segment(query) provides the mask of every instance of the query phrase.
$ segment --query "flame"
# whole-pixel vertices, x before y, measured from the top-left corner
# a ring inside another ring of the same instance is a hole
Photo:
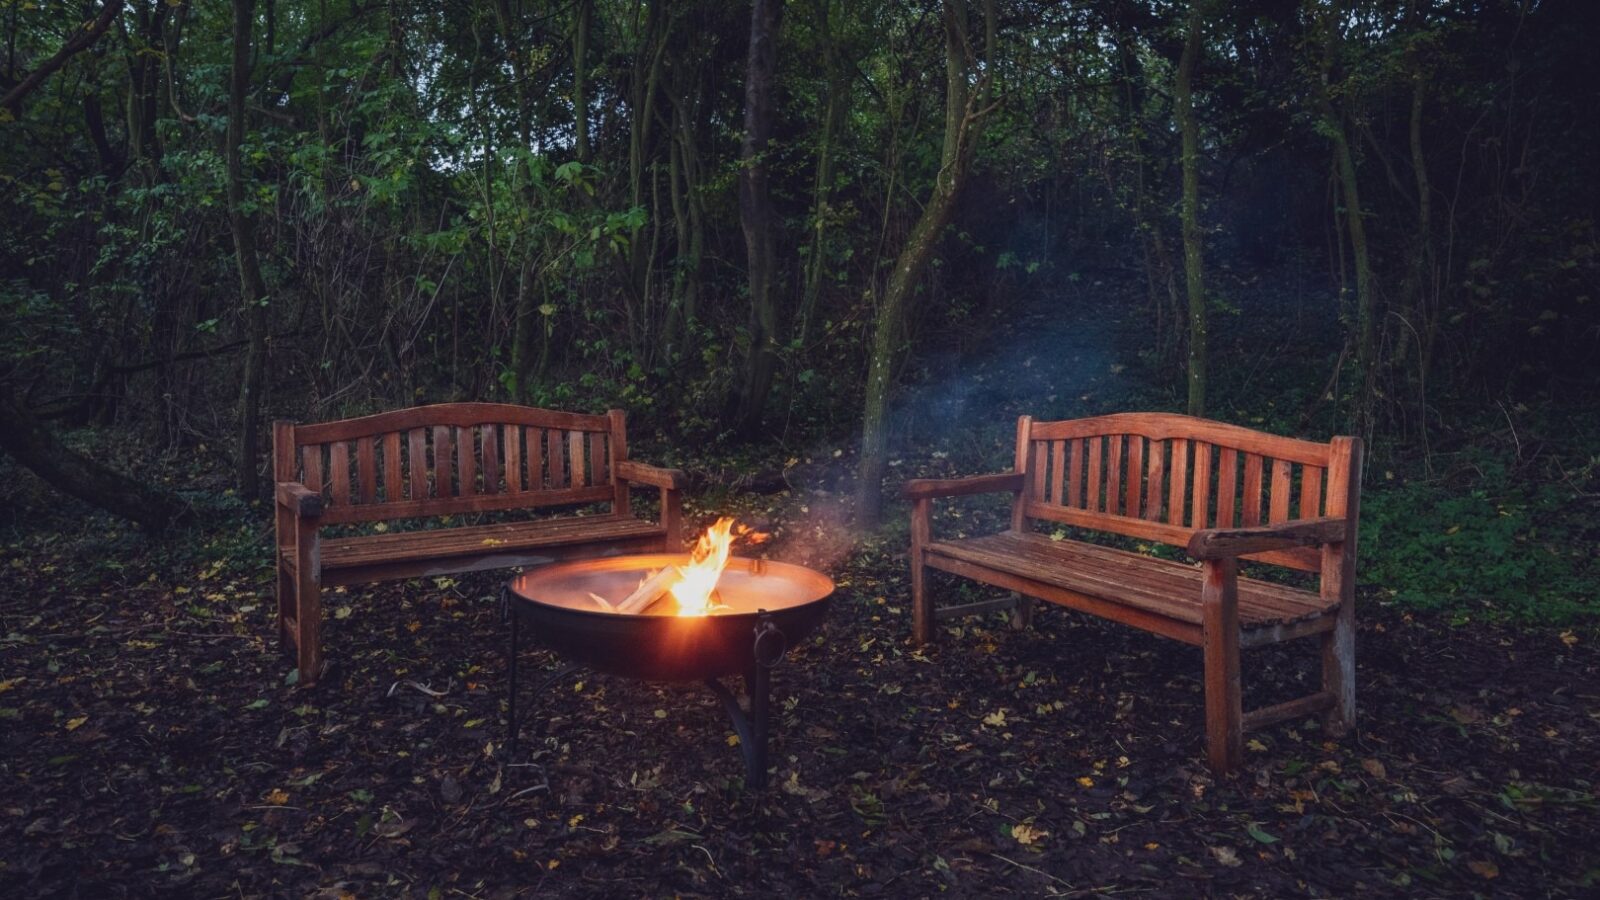
[[[720,519],[699,538],[691,552],[689,565],[676,567],[681,578],[669,588],[678,606],[679,616],[705,616],[711,611],[713,591],[730,557],[733,538],[734,519],[725,517]]]

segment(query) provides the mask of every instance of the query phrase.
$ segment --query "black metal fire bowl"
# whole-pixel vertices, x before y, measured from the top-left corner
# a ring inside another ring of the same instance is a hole
[[[740,557],[731,558],[719,581],[715,594],[722,608],[703,616],[678,616],[671,597],[640,614],[608,612],[591,598],[591,593],[615,602],[625,596],[645,577],[666,566],[688,564],[687,554],[655,554],[577,561],[546,566],[514,578],[508,587],[536,643],[594,670],[643,680],[686,681],[749,674],[756,652],[769,667],[790,647],[807,637],[823,620],[834,585],[828,577],[802,566]],[[754,646],[756,626],[769,620],[778,631]]]

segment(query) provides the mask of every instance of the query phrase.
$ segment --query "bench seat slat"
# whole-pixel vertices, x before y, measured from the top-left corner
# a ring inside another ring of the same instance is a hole
[[[1201,623],[1201,570],[1193,566],[1071,540],[1053,541],[1047,536],[1021,532],[1005,532],[996,535],[930,543],[925,552],[979,565],[1194,625]],[[1241,577],[1238,581],[1239,613],[1242,627],[1249,628],[1305,620],[1332,613],[1338,607],[1313,592]]]
[[[557,546],[615,540],[660,534],[660,525],[642,520],[607,517],[569,517],[557,519],[357,536],[325,538],[322,545],[322,568],[331,570],[391,562],[473,555],[494,551],[507,552],[547,546]]]

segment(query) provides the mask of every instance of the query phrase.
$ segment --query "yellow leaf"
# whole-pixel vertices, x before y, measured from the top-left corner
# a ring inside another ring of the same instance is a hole
[[[569,818],[568,823],[568,828],[574,828],[584,820],[585,816],[582,814],[577,814]]]
[[[731,747],[740,745],[740,737],[736,734],[731,734],[727,736],[726,741],[727,745]]]
[[[1572,631],[1568,630],[1561,633],[1560,640],[1566,645],[1570,647],[1576,645],[1579,639]]]
[[[995,712],[985,716],[983,720],[984,724],[997,727],[1003,726],[1007,724],[1005,708],[1001,708]]]
[[[26,677],[18,677],[9,679],[0,680],[0,693],[5,693],[11,690],[17,685],[25,681]]]
[[[1250,750],[1256,752],[1264,752],[1268,750],[1267,746],[1258,739],[1252,738],[1245,746]]]
[[[1037,843],[1049,835],[1048,831],[1024,823],[1013,825],[1011,829],[1012,836],[1020,845],[1029,846]]]
[[[67,731],[74,731],[83,725],[87,721],[89,717],[86,715],[73,718],[68,721],[65,726]]]
[[[421,629],[422,625],[420,621],[414,620],[406,625],[407,630],[412,633],[415,633]]]
[[[281,806],[287,804],[290,798],[289,794],[280,788],[274,788],[265,796],[265,802],[271,805]]]
[[[1082,776],[1077,779],[1077,783],[1084,788],[1092,788],[1095,784],[1094,779],[1087,776]]]
[[[1361,762],[1362,769],[1375,778],[1382,779],[1386,778],[1386,769],[1381,761],[1374,759],[1366,759]]]

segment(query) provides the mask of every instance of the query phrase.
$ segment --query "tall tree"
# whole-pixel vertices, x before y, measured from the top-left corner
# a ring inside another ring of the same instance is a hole
[[[1187,363],[1187,410],[1190,415],[1202,416],[1205,409],[1208,358],[1207,341],[1208,328],[1203,268],[1203,231],[1200,221],[1199,176],[1199,130],[1193,99],[1193,76],[1201,53],[1205,18],[1202,0],[1191,0],[1185,27],[1185,39],[1174,82],[1174,110],[1181,136],[1181,171],[1182,183],[1181,230],[1184,253],[1188,332]]]
[[[1319,120],[1317,129],[1331,142],[1355,277],[1356,307],[1351,328],[1357,366],[1357,384],[1354,392],[1353,417],[1359,430],[1365,431],[1371,419],[1377,350],[1374,289],[1364,211],[1362,206],[1356,160],[1347,129],[1345,112],[1335,103],[1335,66],[1341,42],[1341,24],[1344,14],[1343,2],[1315,0],[1314,24],[1321,42],[1320,66],[1313,86]]]
[[[945,123],[940,166],[930,195],[897,257],[875,316],[863,408],[862,441],[857,475],[856,512],[858,526],[868,528],[876,526],[882,513],[882,482],[886,464],[891,377],[900,349],[902,328],[913,295],[926,272],[945,229],[952,220],[961,191],[968,177],[984,119],[991,110],[988,104],[995,63],[995,13],[993,0],[985,0],[986,64],[973,85],[972,75],[977,63],[969,37],[967,0],[945,0],[943,7],[946,78]]]
[[[739,178],[739,209],[747,257],[750,312],[748,327],[749,344],[744,357],[743,371],[736,381],[733,405],[733,424],[740,433],[750,435],[759,422],[767,400],[777,362],[777,303],[776,216],[771,198],[769,149],[774,119],[774,83],[783,0],[753,0],[745,88],[744,134],[741,146]]]
[[[235,482],[240,495],[249,501],[257,495],[259,476],[258,461],[259,423],[268,351],[267,294],[258,258],[254,216],[246,207],[242,147],[248,127],[246,102],[250,87],[252,44],[255,13],[254,0],[233,0],[233,16],[225,159],[229,224],[235,246],[247,343],[242,367],[238,407],[239,429],[237,436]]]
[[[849,104],[849,71],[842,58],[830,20],[831,0],[813,0],[812,4],[826,72],[826,97],[818,143],[813,183],[810,248],[805,267],[801,303],[796,326],[799,338],[802,342],[807,338],[820,294],[829,255],[829,221],[833,217],[830,202],[837,156],[835,144],[841,132]]]

